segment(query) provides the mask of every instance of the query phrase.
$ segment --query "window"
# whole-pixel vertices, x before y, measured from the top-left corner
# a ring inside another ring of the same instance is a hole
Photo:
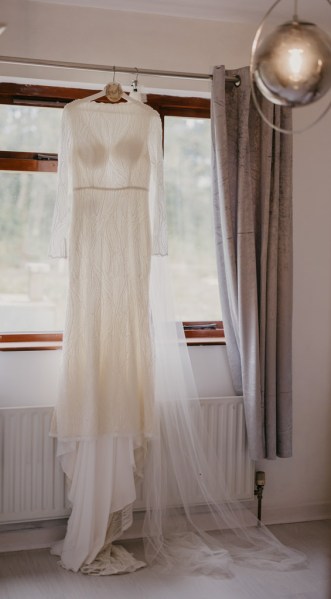
[[[65,261],[55,261],[48,259],[47,252],[56,191],[57,150],[60,131],[61,111],[53,108],[13,105],[0,105],[0,187],[1,191],[0,212],[0,332],[43,332],[63,329],[64,298],[67,279]]]
[[[66,261],[48,259],[47,254],[56,190],[57,151],[60,133],[61,107],[74,98],[86,95],[86,90],[77,90],[8,84],[0,84],[0,329],[3,341],[25,339],[47,342],[53,339],[60,340],[63,327],[67,279]],[[220,313],[212,226],[209,104],[207,100],[149,96],[148,101],[160,113],[164,128],[165,180],[169,236],[169,254],[179,320],[190,321],[187,336],[221,336],[221,323],[217,322]]]
[[[188,321],[219,319],[220,308],[212,216],[211,189],[210,120],[192,117],[164,116],[164,171],[168,226],[169,258],[177,310],[177,320]]]

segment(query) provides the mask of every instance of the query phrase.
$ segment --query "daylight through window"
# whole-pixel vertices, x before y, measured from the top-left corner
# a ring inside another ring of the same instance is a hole
[[[48,259],[48,249],[57,183],[56,173],[62,109],[54,107],[12,104],[0,104],[0,333],[43,333],[63,330],[64,324],[67,281],[67,260]],[[152,104],[160,112],[164,128],[164,166],[169,242],[169,257],[178,321],[220,321],[221,315],[219,300],[212,217],[210,118],[193,116],[190,106],[185,116],[186,107],[171,111]]]

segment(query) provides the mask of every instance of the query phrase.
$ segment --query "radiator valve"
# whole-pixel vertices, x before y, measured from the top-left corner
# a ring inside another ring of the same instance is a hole
[[[257,517],[259,522],[261,522],[262,510],[262,504],[263,494],[265,483],[265,472],[263,471],[257,471],[255,474],[255,489],[254,493],[257,497],[258,501],[258,513]]]

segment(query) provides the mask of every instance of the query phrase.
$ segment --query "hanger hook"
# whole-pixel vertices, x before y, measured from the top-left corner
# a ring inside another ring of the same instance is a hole
[[[139,72],[137,67],[135,67],[135,76],[133,82],[132,80],[132,85],[133,91],[137,92],[138,90],[138,80]]]

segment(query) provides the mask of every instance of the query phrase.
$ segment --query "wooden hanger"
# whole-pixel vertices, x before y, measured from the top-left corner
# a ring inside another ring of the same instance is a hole
[[[85,97],[81,99],[76,100],[75,103],[90,102],[100,98],[105,97],[112,103],[116,103],[123,99],[127,101],[146,108],[146,107],[143,103],[127,94],[123,90],[121,84],[115,81],[115,66],[114,68],[113,81],[105,86],[103,90],[94,94]]]

